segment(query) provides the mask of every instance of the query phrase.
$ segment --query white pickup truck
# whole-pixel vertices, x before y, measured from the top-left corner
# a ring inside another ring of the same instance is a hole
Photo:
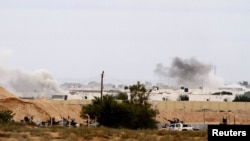
[[[169,124],[161,128],[161,130],[165,130],[180,131],[195,130],[197,130],[190,125],[191,124],[177,123],[171,123],[173,124]]]

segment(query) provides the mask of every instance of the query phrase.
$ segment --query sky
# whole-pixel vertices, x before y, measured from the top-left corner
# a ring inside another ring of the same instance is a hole
[[[69,82],[78,82],[82,83],[92,80],[99,81],[102,71],[104,71],[104,77],[118,83],[123,83],[141,81],[159,82],[168,83],[166,78],[163,81],[155,71],[159,64],[166,68],[168,68],[176,57],[186,60],[194,58],[200,62],[214,66],[213,73],[225,81],[225,83],[235,83],[241,81],[250,81],[250,55],[250,1],[246,0],[135,0],[40,0],[0,0],[0,65],[2,68],[0,76],[3,77],[6,71],[18,70],[24,73],[32,73],[42,70],[49,74],[44,77],[60,83]]]

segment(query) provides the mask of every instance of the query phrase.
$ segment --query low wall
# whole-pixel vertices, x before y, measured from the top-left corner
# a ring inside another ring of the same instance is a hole
[[[192,111],[196,111],[204,109],[206,109],[214,111],[235,111],[239,110],[246,111],[250,111],[250,102],[222,102],[204,101],[161,101],[159,102],[155,102],[154,105],[155,105],[154,108],[159,110],[160,111],[172,111],[181,110]]]
[[[151,103],[153,108],[158,110],[161,111],[174,111],[178,110],[195,111],[206,109],[214,111],[236,111],[240,110],[245,111],[250,111],[250,102],[223,102],[205,101],[154,101],[152,102]],[[52,100],[54,101],[61,102],[66,104],[79,105],[85,105],[90,104],[93,102],[90,100]]]
[[[85,105],[90,104],[93,102],[90,100],[53,100],[51,101],[63,103],[65,104],[76,105]]]

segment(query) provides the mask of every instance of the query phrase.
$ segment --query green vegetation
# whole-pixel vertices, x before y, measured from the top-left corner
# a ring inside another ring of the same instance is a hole
[[[232,101],[235,102],[250,102],[250,98],[244,95],[236,95],[234,100]]]
[[[149,91],[147,91],[144,85],[139,82],[137,82],[137,84],[130,86],[129,85],[130,95],[131,96],[130,100],[125,100],[121,103],[118,103],[113,96],[109,95],[105,95],[102,99],[97,97],[92,101],[92,104],[88,105],[85,107],[83,107],[81,113],[81,117],[83,117],[87,114],[89,115],[91,119],[97,119],[97,120],[99,124],[108,127],[117,128],[140,129],[152,129],[156,128],[156,124],[157,122],[154,118],[156,115],[156,111],[152,109],[151,108],[151,104],[148,103],[148,101]]]
[[[250,92],[246,92],[242,95],[236,95],[234,100],[232,101],[235,102],[250,102]]]
[[[128,100],[128,94],[124,92],[119,92],[117,96],[115,98],[118,100]]]
[[[129,86],[130,94],[130,102],[131,104],[135,104],[148,105],[148,102],[147,102],[150,92],[149,90],[148,92],[143,84],[141,84],[138,80],[137,84],[135,84],[131,86]]]
[[[15,114],[10,110],[2,110],[4,111],[0,111],[0,123],[8,123],[12,121]]]
[[[250,91],[246,92],[245,91],[244,96],[245,96],[250,98]]]

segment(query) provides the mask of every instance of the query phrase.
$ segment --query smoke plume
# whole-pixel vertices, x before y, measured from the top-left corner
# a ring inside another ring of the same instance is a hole
[[[10,91],[17,96],[22,97],[35,97],[33,98],[41,97],[45,97],[49,98],[54,94],[64,94],[66,93],[62,90],[61,90],[57,82],[47,70],[38,70],[33,72],[29,72],[19,69],[12,70],[8,69],[0,62],[0,85],[6,88]],[[0,58],[2,57],[0,52]]]
[[[163,66],[161,63],[158,63],[156,66],[156,70],[155,68],[154,73],[158,74],[158,75],[160,79],[161,82],[163,80],[167,77],[164,77],[168,75],[167,70],[168,72],[168,68]]]
[[[11,72],[11,76],[8,78],[10,78],[8,82],[9,86],[18,94],[22,96],[29,97],[50,97],[52,96],[50,95],[63,93],[62,90],[60,90],[59,86],[50,73],[46,70],[39,70],[32,72],[26,72],[22,70],[15,70]]]
[[[213,65],[209,64],[206,64],[199,61],[194,58],[186,59],[182,59],[178,57],[175,57],[172,61],[171,66],[169,67],[165,67],[162,65],[157,64],[154,72],[158,75],[171,79],[177,84],[174,84],[180,86],[193,87],[197,87],[195,88],[202,87],[207,87],[211,88],[223,86],[224,84],[223,80],[213,74]]]

